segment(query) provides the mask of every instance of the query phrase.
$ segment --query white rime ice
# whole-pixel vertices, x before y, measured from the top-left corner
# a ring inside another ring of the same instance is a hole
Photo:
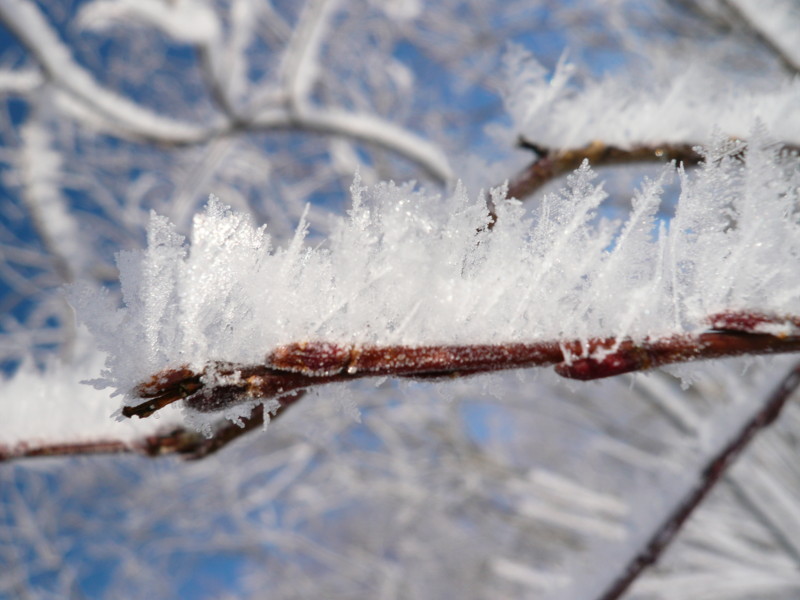
[[[800,79],[796,78],[777,83],[772,79],[754,77],[737,83],[731,80],[730,73],[701,61],[688,65],[679,64],[670,56],[659,64],[649,64],[647,70],[598,80],[583,79],[578,76],[576,67],[563,57],[551,74],[521,47],[513,46],[505,58],[508,84],[505,103],[513,124],[508,132],[513,141],[519,136],[547,148],[563,149],[583,147],[597,140],[607,145],[628,148],[641,144],[705,143],[717,129],[730,136],[746,137],[755,118],[771,131],[780,132],[780,139],[787,143],[800,144],[800,121],[796,117],[800,99]],[[796,39],[796,27],[792,30]]]
[[[257,364],[277,345],[316,339],[349,344],[458,344],[581,339],[598,336],[641,337],[693,331],[707,327],[706,316],[724,310],[751,310],[780,315],[800,314],[800,228],[798,160],[753,131],[749,149],[742,142],[722,141],[708,148],[705,163],[691,173],[678,169],[681,192],[671,221],[658,217],[664,186],[676,170],[668,165],[656,180],[646,180],[633,197],[629,219],[624,223],[603,219],[599,213],[605,194],[588,163],[569,176],[563,190],[526,206],[496,190],[492,192],[498,218],[492,229],[484,195],[471,195],[460,185],[446,197],[431,196],[409,184],[384,183],[367,189],[356,180],[352,188],[352,210],[338,221],[326,242],[310,248],[305,242],[305,219],[287,246],[274,248],[266,230],[212,197],[205,211],[195,217],[189,241],[184,239],[164,217],[152,215],[146,250],[122,253],[118,256],[124,307],[118,310],[92,292],[73,289],[71,299],[109,357],[104,382],[123,393],[160,370],[181,365],[200,367],[212,359]]]
[[[51,360],[44,371],[31,362],[24,363],[11,377],[0,377],[0,451],[13,451],[22,447],[34,449],[52,444],[71,444],[117,442],[132,444],[143,440],[146,436],[173,429],[183,421],[181,414],[173,410],[161,411],[157,419],[135,420],[116,420],[109,417],[118,409],[118,403],[109,398],[109,392],[81,384],[81,380],[94,377],[103,364],[104,354],[82,347],[73,361],[67,363]],[[80,332],[80,346],[85,344],[84,333]]]

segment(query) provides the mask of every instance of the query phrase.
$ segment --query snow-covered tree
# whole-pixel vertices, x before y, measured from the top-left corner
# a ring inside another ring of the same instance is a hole
[[[790,0],[621,1],[598,3],[372,0],[137,0],[44,1],[0,0],[2,120],[2,363],[0,390],[0,597],[253,597],[793,598],[800,594],[800,473],[794,466],[798,412],[789,401],[800,380],[800,192],[800,9]]]

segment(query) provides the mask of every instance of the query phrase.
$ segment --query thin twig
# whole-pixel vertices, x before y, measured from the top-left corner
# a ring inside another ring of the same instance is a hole
[[[745,424],[734,438],[730,441],[711,459],[703,470],[698,483],[664,520],[641,550],[628,564],[620,577],[612,583],[610,587],[598,597],[598,600],[618,600],[628,589],[646,568],[655,563],[689,518],[738,457],[748,446],[758,433],[776,421],[787,401],[800,385],[800,363],[798,363],[784,378],[762,406]]]
[[[596,167],[631,164],[646,162],[666,162],[675,161],[686,166],[692,166],[700,163],[704,157],[695,149],[701,147],[697,144],[684,143],[638,144],[626,149],[596,141],[584,147],[573,149],[553,149],[544,147],[520,137],[519,146],[533,151],[537,156],[535,160],[513,178],[509,184],[508,197],[522,200],[530,196],[551,180],[575,170],[586,160]],[[781,146],[790,152],[800,152],[800,146],[782,142]]]
[[[537,158],[513,179],[509,185],[508,196],[521,200],[531,195],[548,182],[563,174],[577,169],[586,158],[594,166],[605,166],[646,162],[668,162],[674,160],[689,165],[697,164],[703,157],[694,150],[695,144],[663,144],[637,145],[627,149],[605,144],[599,141],[582,148],[562,150],[547,149],[526,140],[520,140],[520,146],[532,150],[537,154]]]
[[[94,440],[96,441],[73,443],[44,443],[40,444],[28,443],[23,443],[10,447],[0,446],[0,462],[24,458],[103,454],[117,454],[135,452],[134,448],[128,443],[117,440]]]
[[[169,404],[181,400],[191,409],[202,412],[215,412],[235,405],[271,398],[280,399],[311,387],[368,377],[387,376],[418,378],[459,377],[510,369],[554,365],[557,373],[565,377],[582,380],[598,379],[675,363],[734,356],[800,352],[800,317],[777,317],[752,312],[732,311],[708,316],[709,330],[696,334],[673,335],[641,340],[609,338],[500,344],[436,346],[349,346],[319,341],[288,344],[271,351],[263,364],[247,365],[219,362],[210,363],[200,372],[184,366],[167,369],[155,374],[132,391],[144,402],[123,408],[123,416],[147,417]]]
[[[243,435],[253,430],[264,426],[265,412],[264,406],[258,405],[253,408],[249,416],[243,418],[237,423],[221,420],[217,424],[212,436],[206,436],[197,431],[181,427],[163,431],[132,442],[103,439],[79,442],[41,443],[22,443],[9,447],[0,445],[0,462],[29,458],[64,456],[79,456],[131,453],[154,457],[177,454],[188,460],[195,460],[203,458],[218,451]],[[295,393],[285,395],[267,407],[271,421],[283,414],[285,409],[300,399],[305,393],[301,390]]]

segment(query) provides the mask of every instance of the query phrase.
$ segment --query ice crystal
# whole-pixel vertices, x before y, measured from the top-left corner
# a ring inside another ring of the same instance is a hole
[[[467,344],[574,339],[607,336],[638,338],[694,331],[708,326],[707,316],[724,310],[748,310],[781,315],[800,313],[798,193],[800,178],[796,157],[767,142],[757,130],[748,149],[740,142],[721,141],[707,150],[705,163],[693,173],[678,169],[681,192],[675,216],[670,222],[656,220],[663,187],[676,169],[669,165],[658,179],[645,181],[634,195],[628,221],[614,222],[597,216],[606,194],[587,162],[567,178],[565,187],[529,209],[495,189],[496,222],[492,224],[485,198],[458,186],[448,196],[431,196],[409,184],[383,183],[367,189],[356,179],[352,189],[353,207],[323,244],[310,248],[304,241],[306,221],[301,221],[294,239],[285,247],[272,248],[268,233],[212,196],[204,213],[196,215],[190,239],[185,241],[165,218],[152,216],[146,250],[119,254],[124,307],[117,311],[77,289],[71,294],[81,314],[110,356],[106,380],[123,393],[163,368],[185,365],[199,368],[213,360],[258,364],[278,345],[308,341],[378,345]]]

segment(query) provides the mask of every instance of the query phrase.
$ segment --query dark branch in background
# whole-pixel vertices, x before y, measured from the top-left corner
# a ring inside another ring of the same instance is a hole
[[[682,162],[686,165],[695,165],[704,158],[693,149],[697,146],[690,144],[664,144],[640,145],[627,149],[605,144],[597,141],[583,148],[562,150],[546,148],[521,138],[518,146],[532,150],[538,157],[509,183],[508,197],[523,199],[531,195],[548,182],[566,173],[575,171],[586,158],[595,167],[648,162],[664,162],[675,161]]]
[[[17,459],[27,458],[121,454],[126,453],[155,457],[173,454],[178,454],[189,460],[200,459],[214,453],[239,437],[255,429],[263,427],[265,418],[264,409],[260,406],[253,408],[249,416],[241,419],[240,424],[223,421],[219,423],[212,437],[208,437],[196,431],[180,427],[162,432],[131,442],[101,439],[77,443],[24,443],[11,447],[0,446],[0,462]],[[270,421],[280,416],[286,408],[301,398],[304,392],[299,391],[293,395],[288,395],[279,399],[270,410]]]
[[[547,148],[520,137],[519,147],[533,151],[537,157],[531,164],[513,178],[509,184],[508,197],[522,200],[533,194],[553,179],[572,172],[580,166],[584,160],[588,160],[593,167],[600,167],[648,162],[659,162],[666,163],[672,161],[688,166],[695,166],[705,158],[696,149],[700,145],[692,144],[661,144],[637,145],[626,149],[596,141],[584,147],[576,149],[555,149]],[[788,152],[800,152],[800,146],[789,144],[780,144]],[[491,214],[495,218],[494,209],[490,207]]]
[[[792,56],[772,37],[771,33],[763,28],[746,13],[738,2],[732,2],[729,0],[721,0],[721,4],[725,7],[735,24],[747,30],[764,46],[775,56],[787,72],[794,75],[800,74],[800,63],[797,58]]]
[[[748,446],[758,433],[776,421],[786,403],[800,385],[800,362],[785,377],[759,410],[745,424],[733,439],[724,446],[706,465],[697,484],[664,520],[641,550],[626,567],[622,574],[597,600],[618,600],[646,568],[655,563],[689,518],[713,488],[721,479],[738,457]]]

